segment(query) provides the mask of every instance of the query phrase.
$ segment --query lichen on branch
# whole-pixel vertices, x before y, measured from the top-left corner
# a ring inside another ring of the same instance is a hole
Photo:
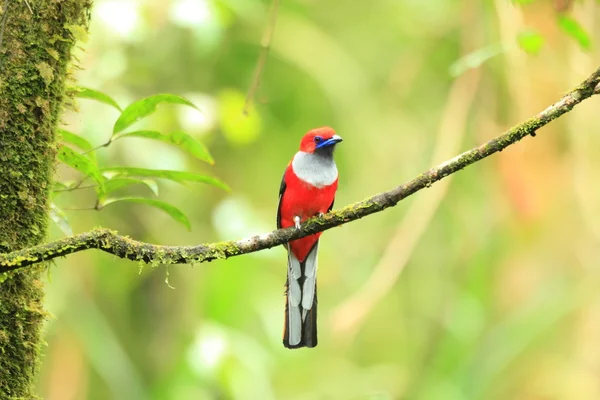
[[[299,230],[292,228],[282,229],[244,239],[191,246],[163,246],[136,241],[110,230],[101,228],[45,244],[5,254],[0,254],[0,273],[19,269],[41,262],[85,250],[95,248],[122,258],[153,264],[175,264],[198,263],[227,258],[271,248],[302,237],[319,232],[353,221],[394,206],[403,199],[466,167],[502,150],[528,136],[535,136],[538,130],[553,120],[568,112],[575,106],[591,96],[600,92],[600,68],[587,79],[552,105],[533,117],[519,124],[497,137],[432,168],[398,187],[305,222]]]

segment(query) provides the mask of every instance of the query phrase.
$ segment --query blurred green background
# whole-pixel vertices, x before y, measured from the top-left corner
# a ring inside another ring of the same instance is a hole
[[[197,266],[145,267],[96,251],[81,252],[58,261],[48,274],[47,307],[53,316],[47,324],[47,349],[38,391],[46,400],[107,399],[600,399],[600,174],[599,99],[590,99],[536,135],[407,199],[394,208],[325,233],[320,248],[319,295],[319,347],[309,350],[288,351],[281,345],[286,259],[283,247]],[[165,132],[184,130],[205,143],[216,161],[214,167],[194,159],[177,148],[145,139],[126,138],[96,152],[100,165],[186,170],[218,177],[232,187],[231,193],[203,184],[184,186],[161,181],[159,198],[181,208],[192,221],[191,233],[164,213],[144,205],[119,203],[98,211],[65,211],[76,234],[100,225],[151,243],[182,245],[245,237],[274,229],[280,179],[304,132],[316,126],[331,125],[345,140],[335,153],[341,178],[336,203],[339,207],[398,185],[426,169],[492,137],[550,105],[600,65],[598,7],[594,0],[562,1],[455,0],[407,1],[282,0],[266,67],[248,117],[241,113],[261,49],[260,42],[269,20],[270,2],[251,0],[96,0],[88,42],[78,52],[77,83],[110,94],[123,106],[141,97],[166,92],[184,96],[198,105],[202,113],[185,106],[165,106],[134,127]],[[98,145],[107,141],[119,112],[98,102],[81,99],[78,111],[64,115],[64,126]],[[80,190],[59,195],[54,202],[64,209],[93,207],[94,191]],[[590,37],[557,23],[561,11],[578,22]],[[77,179],[77,173],[63,166],[57,170],[59,180]],[[147,187],[130,192],[150,197]],[[54,225],[52,239],[64,234]]]

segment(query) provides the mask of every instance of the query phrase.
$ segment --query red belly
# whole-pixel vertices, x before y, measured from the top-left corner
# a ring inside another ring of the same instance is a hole
[[[281,200],[280,209],[280,224],[283,229],[295,225],[294,220],[295,215],[301,217],[301,223],[314,216],[320,213],[326,213],[332,205],[337,187],[337,180],[331,185],[319,188],[306,183],[298,179],[289,167],[285,177],[286,188]],[[318,233],[290,242],[291,250],[300,262],[304,261],[312,248],[319,238],[322,233]]]

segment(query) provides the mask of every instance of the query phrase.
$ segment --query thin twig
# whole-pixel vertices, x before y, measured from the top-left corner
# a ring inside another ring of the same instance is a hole
[[[83,211],[98,210],[98,208],[96,207],[86,207],[82,208],[63,208],[60,210],[65,211]]]
[[[101,228],[45,244],[0,255],[0,273],[18,269],[47,260],[92,248],[96,248],[119,257],[154,264],[175,264],[208,262],[217,259],[224,259],[269,248],[350,222],[392,207],[405,198],[466,167],[502,150],[528,136],[535,136],[537,130],[569,111],[575,106],[594,94],[595,87],[600,83],[600,67],[587,79],[555,103],[533,117],[515,126],[503,134],[483,144],[465,152],[428,170],[402,185],[327,214],[321,217],[312,218],[304,223],[300,230],[292,227],[240,240],[205,244],[194,246],[164,246],[141,242],[119,235],[112,231]]]
[[[108,147],[113,141],[112,137],[110,140],[103,144],[97,146],[91,149],[81,153],[81,155],[85,155],[89,153],[93,152],[103,147]]]
[[[33,14],[34,14],[32,9],[28,1],[29,0],[24,0],[27,7],[33,16]]]
[[[273,0],[269,23],[266,28],[261,41],[261,47],[262,47],[253,76],[250,87],[247,94],[242,114],[247,115],[251,104],[255,96],[257,90],[260,85],[260,83],[265,66],[272,40],[278,12],[279,0]]]
[[[68,192],[78,190],[98,187],[97,183],[92,185],[82,186],[77,186],[66,188],[57,189],[53,189],[53,192]]]

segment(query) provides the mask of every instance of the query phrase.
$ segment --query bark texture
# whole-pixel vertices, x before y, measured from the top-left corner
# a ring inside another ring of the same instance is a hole
[[[74,43],[86,35],[91,0],[48,0],[42,1],[0,0],[0,252],[14,251],[41,243],[46,234],[48,200],[56,148],[54,133],[65,96],[65,83],[68,78],[68,68]],[[31,269],[0,274],[0,399],[27,399],[35,397],[35,380],[40,360],[42,341],[42,329],[46,314],[43,308],[43,286],[39,277],[43,264]]]

